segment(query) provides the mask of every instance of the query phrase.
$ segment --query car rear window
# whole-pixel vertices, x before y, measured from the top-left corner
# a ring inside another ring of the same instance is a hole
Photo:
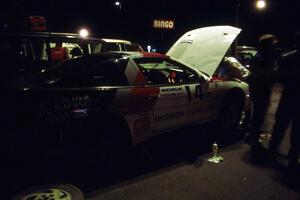
[[[128,86],[129,84],[125,74],[125,70],[128,60],[125,58],[115,58],[110,56],[102,55],[95,56],[82,57],[64,62],[56,65],[48,69],[41,70],[40,72],[26,79],[30,82],[38,84],[42,86],[63,88],[74,87],[89,87],[112,86]]]
[[[135,44],[125,44],[125,47],[126,51],[142,52],[143,52],[143,49],[139,46],[141,45]]]

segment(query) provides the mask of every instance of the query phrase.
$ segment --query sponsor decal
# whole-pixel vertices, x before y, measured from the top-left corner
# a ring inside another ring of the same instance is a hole
[[[179,118],[184,117],[185,113],[184,111],[177,111],[179,112],[167,113],[161,115],[155,116],[154,120],[157,122],[163,121],[176,119]]]
[[[54,113],[58,111],[69,110],[74,110],[78,108],[88,108],[91,106],[89,96],[75,96],[70,98],[64,97],[62,97],[55,102],[57,103],[51,104],[40,104],[41,111],[43,111],[46,113]]]
[[[184,43],[191,44],[193,43],[193,39],[184,39],[180,41],[180,43]]]
[[[73,116],[78,118],[80,115],[80,117],[87,116],[88,114],[88,109],[91,108],[91,104],[90,97],[87,95],[83,95],[81,96],[63,97],[59,97],[61,98],[55,100],[55,102],[51,103],[41,103],[40,106],[40,117],[44,120],[50,120],[54,121],[61,120],[65,120]]]
[[[196,85],[194,93],[194,97],[193,98],[197,98],[201,100],[210,100],[212,99],[212,95],[211,92],[208,92],[208,85],[204,84],[206,85]],[[187,93],[188,102],[191,102],[192,101],[192,92],[190,87],[189,86],[185,86],[185,89]]]
[[[173,92],[176,91],[174,92],[178,91],[182,91],[182,87],[176,87],[178,88],[171,87],[173,88],[163,88],[162,87],[161,92]]]
[[[188,110],[173,112],[169,113],[165,113],[160,115],[155,116],[154,120],[155,122],[159,122],[171,120],[178,119],[187,116],[196,115],[200,113],[206,112],[210,112],[210,111],[214,110],[215,106],[217,106],[213,103],[205,106],[201,106],[187,109]]]
[[[167,88],[161,88],[160,93],[161,97],[169,97],[178,96],[182,96],[183,94],[183,88],[181,87],[171,87]]]

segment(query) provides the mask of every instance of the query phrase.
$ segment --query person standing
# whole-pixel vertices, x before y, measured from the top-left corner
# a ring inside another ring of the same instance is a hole
[[[287,53],[283,55],[280,63],[280,67],[278,73],[278,80],[282,83],[284,87],[278,108],[276,113],[275,120],[276,120],[273,129],[272,135],[269,146],[272,157],[277,154],[278,148],[284,136],[284,134],[291,121],[292,123],[291,136],[290,145],[289,156],[288,154],[289,161],[288,165],[289,167],[289,171],[292,176],[300,174],[300,169],[298,159],[299,157],[300,147],[300,92],[299,88],[300,82],[299,78],[300,70],[300,32],[297,32],[295,35],[294,41],[296,49]]]
[[[250,94],[252,95],[253,107],[253,114],[252,119],[250,125],[250,129],[248,137],[251,147],[251,155],[254,160],[261,156],[261,144],[259,143],[259,139],[261,131],[261,127],[264,121],[265,115],[270,103],[270,98],[273,85],[273,81],[275,62],[275,53],[274,48],[277,41],[276,36],[267,34],[269,35],[262,35],[259,39],[258,51],[253,60],[253,63],[251,69],[251,73],[249,78]]]

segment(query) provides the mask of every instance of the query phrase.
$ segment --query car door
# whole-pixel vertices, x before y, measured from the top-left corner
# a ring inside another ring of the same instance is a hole
[[[207,79],[203,77],[203,76],[193,69],[173,60],[170,60],[173,64],[175,66],[182,70],[182,78],[181,82],[183,85],[186,93],[187,101],[185,105],[185,125],[193,124],[198,123],[202,123],[208,121],[210,121],[213,116],[215,116],[215,112],[217,108],[215,100],[215,95],[214,88],[209,83]]]
[[[185,125],[190,123],[186,117],[186,112],[189,107],[192,100],[191,96],[195,94],[192,90],[198,85],[198,75],[192,71],[185,68],[180,64],[167,58],[142,58],[140,59],[136,59],[135,63],[136,62],[142,70],[148,86],[150,87],[157,86],[159,87],[159,94],[153,107],[154,130],[154,134],[178,128]],[[189,74],[192,77],[188,77]]]

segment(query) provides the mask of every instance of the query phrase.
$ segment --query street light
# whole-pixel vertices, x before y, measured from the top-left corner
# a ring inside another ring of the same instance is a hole
[[[256,7],[258,10],[262,10],[266,8],[266,1],[264,0],[260,0],[256,1]]]
[[[85,38],[89,35],[89,31],[87,29],[83,28],[79,30],[79,35],[84,38]]]
[[[150,52],[151,52],[151,45],[147,45],[147,51]]]
[[[239,27],[240,19],[240,14],[241,0],[235,0],[236,11],[235,14],[235,23],[236,27]],[[255,5],[256,9],[260,10],[264,10],[267,6],[266,0],[255,0]],[[235,40],[235,44],[234,46],[235,50],[235,54],[236,54],[236,50],[238,43],[238,35]]]
[[[115,1],[115,3],[114,3],[116,7],[118,7],[121,11],[122,7],[121,2],[119,1]]]

